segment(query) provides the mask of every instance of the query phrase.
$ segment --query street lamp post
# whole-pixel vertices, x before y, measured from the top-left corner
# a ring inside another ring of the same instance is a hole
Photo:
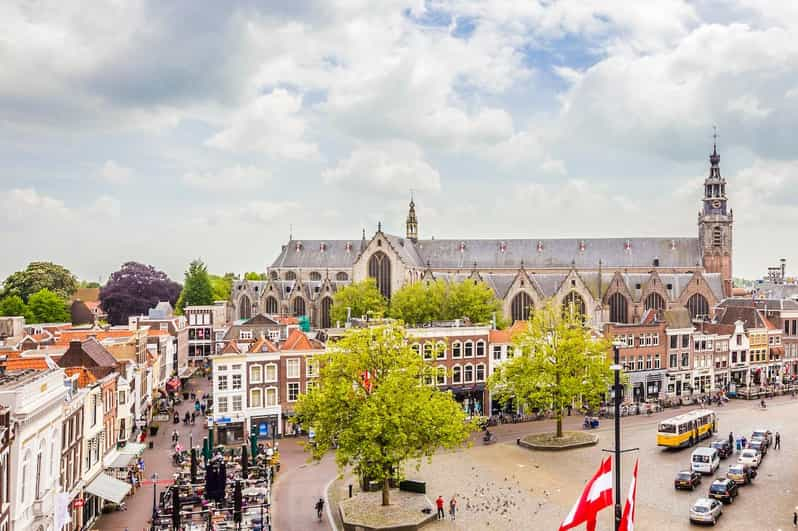
[[[156,531],[157,507],[157,500],[156,495],[158,474],[157,472],[152,474],[151,478],[153,483],[153,497],[152,514],[151,531]]]
[[[613,344],[614,358],[612,369],[614,373],[614,434],[615,444],[614,448],[615,460],[614,466],[615,482],[615,512],[614,527],[615,531],[619,530],[622,516],[621,503],[621,492],[620,485],[621,481],[620,464],[621,451],[620,422],[621,391],[620,376],[621,367],[619,354],[620,344],[616,340]]]

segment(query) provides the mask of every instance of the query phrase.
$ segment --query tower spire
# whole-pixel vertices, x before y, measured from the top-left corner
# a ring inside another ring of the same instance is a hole
[[[414,243],[416,243],[418,239],[418,223],[415,210],[415,206],[413,192],[411,188],[410,193],[410,199],[408,215],[406,221],[406,238]]]

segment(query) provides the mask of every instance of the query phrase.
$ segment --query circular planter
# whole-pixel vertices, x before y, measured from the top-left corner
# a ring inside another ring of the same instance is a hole
[[[553,433],[545,433],[528,435],[517,440],[518,445],[532,450],[545,451],[559,451],[576,449],[596,445],[600,437],[592,433],[565,431],[562,438],[555,438]]]

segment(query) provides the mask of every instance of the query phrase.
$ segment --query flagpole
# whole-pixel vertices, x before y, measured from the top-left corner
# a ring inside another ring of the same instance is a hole
[[[620,461],[621,455],[620,418],[621,395],[620,372],[621,370],[619,352],[620,345],[617,340],[613,342],[614,360],[612,368],[614,372],[614,436],[615,440],[614,453],[615,496],[614,519],[614,530],[619,531],[622,516],[621,507],[621,465]]]

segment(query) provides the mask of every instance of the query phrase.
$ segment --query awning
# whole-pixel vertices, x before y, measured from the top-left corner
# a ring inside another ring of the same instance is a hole
[[[127,483],[116,479],[103,473],[102,473],[86,487],[85,491],[91,494],[99,497],[103,499],[117,504],[121,503],[132,487]]]
[[[122,454],[137,456],[141,455],[146,447],[144,443],[127,442],[124,447],[119,449],[119,453]]]
[[[120,469],[125,468],[135,459],[135,455],[131,454],[119,453],[105,468]]]

